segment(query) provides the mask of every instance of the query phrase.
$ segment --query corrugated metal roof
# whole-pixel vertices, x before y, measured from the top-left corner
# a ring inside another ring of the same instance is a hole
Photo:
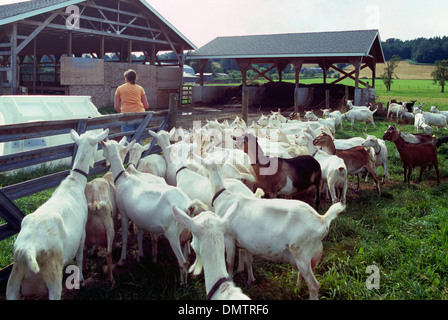
[[[376,39],[379,35],[378,30],[358,30],[354,31],[344,31],[322,32],[257,35],[222,37],[218,37],[189,55],[189,59],[235,58],[292,57],[310,57],[363,56],[368,55]],[[379,55],[383,56],[381,48]],[[382,61],[382,56],[377,58]]]

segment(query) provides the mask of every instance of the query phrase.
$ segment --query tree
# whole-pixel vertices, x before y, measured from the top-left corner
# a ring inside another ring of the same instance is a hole
[[[436,61],[435,62],[436,68],[431,74],[432,78],[433,76],[434,83],[438,83],[441,87],[441,93],[444,93],[444,90],[445,82],[448,81],[448,60],[438,60]]]
[[[382,80],[386,87],[386,89],[389,93],[393,81],[394,75],[397,80],[398,78],[395,73],[395,69],[397,68],[401,58],[397,55],[393,55],[391,59],[388,61],[386,61],[386,66],[384,70],[384,72],[381,76]]]

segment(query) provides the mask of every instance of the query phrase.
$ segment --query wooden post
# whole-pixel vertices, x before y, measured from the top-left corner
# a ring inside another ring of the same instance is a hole
[[[18,87],[19,83],[18,78],[18,73],[17,52],[17,32],[18,25],[17,27],[17,22],[14,22],[12,28],[11,41],[12,45],[11,50],[11,67],[12,73],[11,94],[15,96],[18,92]]]
[[[36,90],[37,74],[37,57],[36,42],[36,38],[34,38],[33,41],[33,94],[36,94]]]
[[[169,106],[169,114],[168,127],[167,129],[168,131],[175,127],[176,127],[177,112],[179,100],[179,94],[175,93],[170,93]]]
[[[329,109],[330,107],[330,92],[327,88],[327,90],[325,90],[326,102],[326,108]]]
[[[248,119],[248,115],[249,97],[249,91],[247,87],[243,86],[242,93],[242,118],[246,123],[247,124]]]
[[[99,59],[104,59],[105,53],[105,37],[103,36],[101,36],[100,49],[100,55]]]
[[[299,100],[298,97],[300,74],[301,69],[303,64],[303,60],[299,59],[294,59],[292,62],[293,65],[295,70],[295,81],[294,100],[294,110],[295,112],[299,112],[298,104]]]
[[[294,90],[294,110],[297,114],[299,112],[298,103],[298,88],[297,86]]]
[[[132,40],[129,40],[128,45],[128,62],[131,63],[132,63]]]
[[[69,31],[68,34],[67,51],[67,56],[70,57],[72,56],[72,31]]]
[[[204,77],[203,75],[205,67],[208,61],[208,59],[200,59],[200,86],[203,86],[204,84]]]
[[[349,93],[349,88],[346,84],[345,86],[345,97],[346,101],[349,100],[350,100]]]

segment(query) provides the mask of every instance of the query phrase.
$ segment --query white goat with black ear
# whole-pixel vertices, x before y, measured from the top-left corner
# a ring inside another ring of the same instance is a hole
[[[110,164],[113,175],[116,188],[116,203],[122,218],[122,224],[123,240],[121,257],[117,265],[123,265],[126,255],[128,218],[140,229],[150,233],[159,234],[163,234],[170,243],[172,249],[179,263],[181,276],[181,284],[186,283],[186,274],[188,263],[182,253],[179,237],[184,229],[184,227],[180,226],[174,218],[171,211],[171,205],[174,204],[193,215],[198,213],[205,209],[205,205],[195,200],[191,201],[187,195],[178,188],[168,185],[148,183],[127,171],[134,168],[130,165],[125,172],[122,161],[119,155],[121,146],[115,141],[111,140],[106,142],[102,142],[103,148],[103,155]]]
[[[165,178],[166,174],[166,161],[163,155],[156,154],[152,154],[142,158],[142,154],[150,148],[150,144],[143,146],[139,143],[135,143],[129,151],[129,163],[133,163],[136,169],[141,172],[150,173],[156,176],[160,177]]]
[[[193,235],[192,247],[196,254],[196,259],[194,264],[190,267],[189,271],[195,275],[199,275],[203,267],[207,296],[207,300],[249,300],[249,297],[242,293],[241,289],[235,286],[226,269],[224,235],[228,228],[233,216],[237,213],[238,203],[234,203],[221,218],[214,213],[209,211],[205,211],[193,218],[189,217],[185,212],[173,205],[172,210],[177,221],[189,229]]]
[[[101,133],[86,132],[80,136],[72,129],[71,136],[78,148],[71,172],[61,183],[50,199],[41,206],[33,213],[26,216],[22,221],[21,228],[14,245],[14,266],[7,285],[6,296],[7,300],[18,299],[21,293],[25,296],[44,296],[48,294],[49,300],[57,300],[61,298],[63,274],[63,269],[76,255],[76,259],[79,275],[78,281],[82,284],[84,280],[82,271],[84,242],[86,234],[85,228],[88,214],[87,203],[84,191],[87,181],[89,167],[94,165],[94,156],[98,147],[98,142],[106,138],[110,130],[107,129]]]
[[[226,253],[226,258],[229,274],[232,275],[236,243],[252,254],[274,262],[288,262],[296,266],[308,286],[311,299],[318,299],[319,284],[313,273],[313,269],[321,259],[323,249],[322,240],[328,233],[331,222],[346,208],[340,203],[333,204],[323,216],[318,214],[310,205],[298,200],[274,199],[259,199],[230,192],[224,188],[223,180],[219,165],[214,162],[207,162],[197,157],[209,171],[209,175],[212,186],[215,212],[222,217],[233,203],[238,202],[238,213],[231,222],[228,230],[225,235]]]

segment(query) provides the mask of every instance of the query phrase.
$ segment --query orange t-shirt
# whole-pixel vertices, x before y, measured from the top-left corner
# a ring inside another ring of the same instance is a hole
[[[146,94],[143,88],[136,84],[126,83],[118,87],[115,94],[118,95],[121,101],[121,113],[136,112],[144,112],[145,110],[144,106],[142,102],[142,96]]]

